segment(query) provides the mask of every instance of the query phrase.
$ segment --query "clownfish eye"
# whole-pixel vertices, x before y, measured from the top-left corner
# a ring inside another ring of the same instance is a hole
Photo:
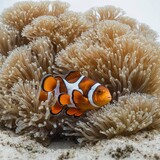
[[[102,94],[102,91],[100,90],[97,91],[98,94]]]

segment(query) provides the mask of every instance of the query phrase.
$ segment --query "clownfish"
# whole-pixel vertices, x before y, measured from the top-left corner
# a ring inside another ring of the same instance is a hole
[[[80,116],[85,112],[89,110],[96,109],[97,109],[105,105],[110,102],[112,98],[110,93],[108,89],[97,82],[80,74],[80,72],[76,71],[71,71],[63,78],[60,76],[56,76],[54,77],[50,74],[45,75],[42,79],[41,84],[41,90],[39,99],[42,101],[46,100],[49,94],[51,93],[55,96],[57,100],[54,106],[51,107],[51,113],[55,115],[60,113],[65,107],[66,109],[66,113],[69,115]]]

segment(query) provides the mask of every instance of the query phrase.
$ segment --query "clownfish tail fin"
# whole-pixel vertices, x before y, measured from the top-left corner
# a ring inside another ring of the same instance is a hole
[[[42,79],[41,84],[41,86],[42,90],[46,92],[50,92],[54,90],[56,88],[57,82],[55,78],[50,74],[45,75]]]

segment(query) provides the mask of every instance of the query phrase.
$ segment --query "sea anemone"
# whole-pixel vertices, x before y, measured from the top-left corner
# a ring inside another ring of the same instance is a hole
[[[160,104],[159,99],[153,96],[145,94],[133,93],[131,95],[127,95],[120,97],[119,98],[118,102],[108,105],[96,112],[90,111],[85,118],[82,119],[75,123],[67,122],[66,121],[66,126],[64,127],[65,131],[64,135],[71,136],[75,136],[82,137],[78,140],[83,141],[97,141],[101,139],[107,138],[107,139],[120,135],[128,135],[133,134],[145,129],[145,130],[153,128],[159,128],[160,126]]]
[[[137,34],[137,32],[131,30],[130,26],[114,21],[107,20],[102,22],[101,22],[96,26],[83,34],[75,43],[70,45],[64,50],[63,50],[57,55],[56,60],[57,65],[65,68],[69,70],[73,68],[80,71],[87,76],[99,82],[104,85],[108,86],[113,96],[113,99],[117,99],[121,95],[132,92],[138,92],[150,94],[157,94],[160,92],[159,77],[160,72],[159,65],[160,61],[159,60],[160,50],[159,45],[155,42],[148,40],[142,35]]]
[[[45,36],[49,37],[54,47],[55,52],[57,53],[62,49],[66,48],[67,45],[73,42],[74,42],[75,39],[81,35],[81,33],[86,31],[89,27],[89,25],[84,17],[80,14],[73,12],[65,12],[65,13],[60,15],[59,17],[51,16],[41,16],[33,20],[31,24],[27,25],[23,30],[22,35],[28,38],[29,39],[33,39],[37,37]]]
[[[57,1],[47,1],[35,2],[28,1],[24,2],[18,2],[16,3],[11,7],[3,11],[2,15],[1,16],[2,22],[11,26],[15,28],[19,31],[21,32],[24,27],[28,24],[34,19],[40,16],[44,15],[48,15],[57,16],[63,13],[68,10],[69,5],[68,3]]]
[[[53,47],[50,41],[47,37],[40,37],[35,40],[28,45],[19,47],[11,51],[10,55],[8,57],[2,66],[0,74],[1,75],[0,86],[10,87],[20,79],[24,80],[22,81],[29,80],[33,80],[40,81],[44,73],[52,73],[52,66],[54,63],[54,54]]]
[[[90,9],[90,10],[85,13],[85,15],[88,21],[92,23],[93,27],[101,21],[108,20],[114,20],[119,22],[123,24],[125,24],[131,27],[132,31],[136,31],[140,34],[144,34],[142,35],[146,37],[145,38],[152,40],[156,40],[157,36],[158,37],[157,33],[148,26],[146,24],[137,22],[138,21],[134,19],[125,15],[125,12],[120,8],[119,8],[112,6],[106,6],[102,7],[95,7]]]
[[[145,129],[155,129],[159,128],[160,116],[160,106],[158,98],[160,94],[160,70],[159,66],[160,60],[160,47],[156,40],[157,34],[151,29],[147,25],[139,23],[135,20],[125,15],[124,11],[118,8],[111,6],[100,7],[91,9],[84,13],[77,13],[68,10],[69,4],[57,1],[49,1],[33,2],[27,1],[25,2],[19,2],[4,11],[1,16],[0,27],[0,112],[0,124],[5,127],[12,129],[19,134],[27,134],[39,141],[45,143],[52,139],[58,134],[68,136],[77,136],[84,140],[96,141],[105,138],[111,138],[118,135],[129,135]],[[40,99],[39,96],[41,92],[41,80],[44,75],[48,73],[53,74],[62,74],[73,69],[78,71],[87,76],[108,87],[112,95],[113,99],[112,103],[99,110],[94,110],[85,114],[79,118],[65,114],[65,109],[59,114],[55,116],[50,113],[50,109],[56,103],[56,98],[52,95],[47,99]]]
[[[1,122],[2,126],[3,126],[14,129],[16,133],[29,135],[39,141],[46,143],[49,137],[55,137],[58,132],[61,128],[61,124],[64,120],[65,116],[63,114],[56,116],[52,116],[50,113],[50,107],[54,105],[55,103],[55,99],[53,96],[49,99],[44,102],[39,100],[40,88],[40,86],[38,82],[32,81],[28,81],[22,82],[24,81],[20,80],[10,89],[10,94],[0,96],[1,102]]]
[[[14,28],[8,25],[1,23],[0,26],[0,53],[5,56],[8,56],[8,52],[21,45],[22,43],[20,39],[20,36],[18,31]]]

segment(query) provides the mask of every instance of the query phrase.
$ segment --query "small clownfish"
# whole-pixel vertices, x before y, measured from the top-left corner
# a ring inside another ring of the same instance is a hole
[[[91,79],[84,76],[79,73],[81,72],[75,71],[71,71],[63,78],[60,76],[56,76],[54,77],[50,74],[45,75],[42,79],[41,86],[42,90],[41,90],[39,99],[42,101],[46,100],[49,94],[51,93],[57,98],[57,102],[56,103],[51,109],[51,113],[55,115],[60,113],[64,108],[67,108],[65,112],[69,115],[80,116],[86,111],[94,109],[97,109],[105,105],[111,101],[111,95],[108,89],[100,84]]]

